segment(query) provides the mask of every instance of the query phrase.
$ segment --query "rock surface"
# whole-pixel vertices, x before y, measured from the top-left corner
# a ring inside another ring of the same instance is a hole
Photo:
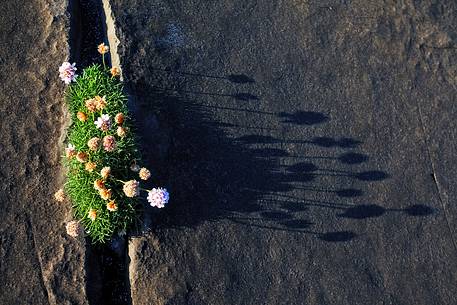
[[[452,199],[456,197],[457,150],[455,121],[457,106],[455,102],[457,18],[455,1],[335,1],[267,1],[245,0],[206,1],[112,0],[124,77],[135,96],[134,108],[143,136],[146,156],[155,172],[155,179],[170,189],[172,198],[169,208],[159,212],[150,211],[151,232],[132,239],[129,247],[132,302],[136,304],[454,304],[457,291],[456,207]]]
[[[0,214],[0,304],[86,304],[84,263],[85,259],[84,240],[78,240],[65,235],[65,223],[71,219],[71,208],[69,202],[59,203],[54,200],[54,192],[62,186],[64,177],[60,163],[63,146],[64,129],[68,121],[63,96],[63,86],[58,77],[58,68],[63,61],[68,59],[69,49],[68,45],[69,21],[67,10],[68,1],[36,0],[2,1],[2,16],[0,20],[0,82],[2,86],[0,93],[0,113],[2,120],[0,124]]]

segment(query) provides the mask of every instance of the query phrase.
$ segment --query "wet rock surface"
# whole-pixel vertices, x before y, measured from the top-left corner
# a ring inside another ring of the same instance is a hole
[[[63,144],[64,127],[68,122],[63,99],[63,86],[58,78],[58,67],[69,55],[68,36],[70,23],[67,9],[68,1],[21,0],[17,1],[3,1],[1,5],[2,16],[0,20],[0,82],[2,86],[0,93],[0,180],[0,287],[0,304],[86,304],[84,263],[85,259],[84,241],[66,236],[65,223],[71,219],[70,203],[59,203],[54,200],[54,192],[62,186],[64,178],[60,162]]]
[[[207,1],[112,0],[124,77],[135,96],[136,117],[143,132],[144,153],[158,183],[169,188],[172,195],[170,206],[161,212],[150,211],[150,233],[132,239],[129,246],[132,304],[454,304],[456,292],[456,209],[454,204],[456,171],[455,117],[456,5],[454,1],[386,1],[382,3],[366,1]]]

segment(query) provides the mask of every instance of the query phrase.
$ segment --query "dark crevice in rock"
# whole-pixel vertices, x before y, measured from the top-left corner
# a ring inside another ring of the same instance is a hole
[[[120,304],[127,305],[132,304],[130,292],[130,286],[128,272],[128,258],[125,237],[116,237],[110,242],[103,245],[92,245],[90,240],[87,240],[85,268],[86,270],[86,288],[89,304],[97,305]],[[105,17],[105,13],[103,9],[102,0],[69,0],[70,27],[70,35],[69,39],[70,49],[70,62],[77,62],[78,72],[82,74],[82,69],[94,63],[102,63],[101,57],[97,50],[97,45],[103,42],[108,43]],[[108,65],[110,64],[110,59],[108,55],[105,60]]]

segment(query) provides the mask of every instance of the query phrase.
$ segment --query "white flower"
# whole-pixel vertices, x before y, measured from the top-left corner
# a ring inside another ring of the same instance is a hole
[[[78,69],[75,67],[75,63],[71,64],[68,62],[64,62],[59,68],[59,75],[62,80],[66,84],[68,84],[75,80],[77,76],[74,72]]]
[[[154,207],[161,208],[165,207],[165,204],[167,204],[169,200],[169,194],[165,188],[159,188],[153,188],[150,192],[149,190],[147,199],[151,206]]]
[[[71,158],[75,156],[76,154],[76,149],[74,145],[72,144],[68,144],[67,148],[65,149],[67,158]]]
[[[124,184],[123,189],[124,192],[127,197],[131,197],[131,198],[139,195],[139,182],[135,180],[131,180],[129,181],[128,181]]]
[[[103,131],[107,131],[110,129],[111,125],[110,118],[108,114],[104,114],[100,117],[98,117],[97,121],[94,122],[97,127]]]

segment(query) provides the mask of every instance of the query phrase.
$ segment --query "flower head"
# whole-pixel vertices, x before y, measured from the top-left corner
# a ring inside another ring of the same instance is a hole
[[[54,195],[55,199],[59,202],[63,202],[65,199],[65,194],[63,189],[59,189]]]
[[[79,162],[84,163],[88,161],[88,157],[87,153],[83,152],[79,152],[76,154],[76,158]]]
[[[87,144],[90,150],[94,151],[98,150],[99,147],[101,142],[101,139],[97,137],[94,137],[89,140]]]
[[[96,163],[94,162],[88,162],[85,164],[85,168],[88,172],[92,172],[96,167]]]
[[[111,168],[109,167],[103,167],[100,172],[100,173],[102,177],[102,178],[106,180],[110,174],[111,172]]]
[[[100,117],[98,117],[97,121],[94,122],[97,127],[98,128],[105,132],[109,130],[111,126],[110,118],[108,114],[104,114]]]
[[[110,135],[103,137],[103,146],[105,151],[111,152],[115,150],[117,146],[116,144],[116,140],[115,140],[114,136]]]
[[[115,77],[120,75],[120,69],[117,67],[112,67],[110,70],[112,76]]]
[[[94,209],[90,209],[88,213],[88,217],[93,221],[96,219],[97,215],[97,211]]]
[[[116,124],[121,125],[123,124],[125,117],[123,113],[118,113],[117,115],[116,113],[115,120]]]
[[[138,172],[140,169],[140,167],[134,162],[133,162],[130,167],[130,170],[134,172]]]
[[[73,237],[77,237],[83,232],[82,227],[78,221],[70,221],[66,226],[66,230],[67,234]]]
[[[109,47],[107,46],[103,43],[102,42],[99,46],[98,44],[98,48],[97,48],[99,53],[103,55],[104,54],[108,52],[109,51]]]
[[[79,111],[78,110],[77,117],[81,122],[85,122],[87,119],[87,115],[83,112]]]
[[[94,99],[89,99],[85,101],[85,105],[87,109],[91,112],[95,112],[97,108],[96,105],[96,103]]]
[[[158,187],[160,188],[153,188],[150,192],[149,190],[147,199],[151,206],[154,207],[161,208],[165,207],[165,204],[167,204],[169,200],[169,194],[166,189],[162,188]]]
[[[139,177],[143,180],[148,180],[150,178],[151,174],[149,170],[143,167],[143,168],[140,169],[139,173]]]
[[[74,145],[72,144],[68,144],[67,148],[65,149],[67,158],[71,159],[72,158],[75,156],[76,156],[76,150]]]
[[[118,207],[114,200],[113,200],[107,203],[107,209],[112,212],[117,211]]]
[[[126,128],[125,128],[121,126],[118,127],[116,132],[118,136],[122,138],[126,136]]]
[[[99,190],[99,194],[103,200],[107,200],[111,198],[112,193],[111,189],[106,189],[104,188]]]
[[[99,96],[95,96],[94,98],[96,109],[100,111],[101,110],[103,110],[106,106],[106,96],[101,97]]]
[[[97,190],[105,189],[104,181],[100,179],[98,179],[94,181],[94,188]]]
[[[62,81],[64,81],[65,84],[69,84],[76,79],[77,76],[75,72],[76,72],[77,68],[75,67],[75,63],[71,64],[68,62],[63,62],[63,63],[59,68],[59,75]]]
[[[134,197],[139,195],[139,182],[135,180],[132,180],[128,181],[124,184],[123,189],[124,192],[127,197]]]

